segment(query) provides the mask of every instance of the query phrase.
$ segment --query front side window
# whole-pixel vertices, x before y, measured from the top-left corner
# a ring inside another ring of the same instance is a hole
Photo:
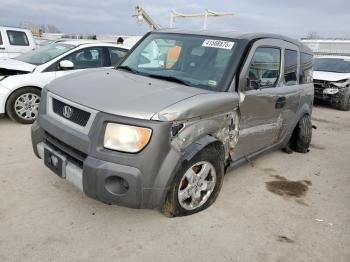
[[[1,31],[0,33],[0,45],[3,45],[2,36],[1,35]]]
[[[108,47],[110,57],[111,65],[112,66],[117,66],[125,56],[127,52],[127,50],[115,48],[113,47]]]
[[[62,59],[63,60],[68,60],[74,63],[74,69],[96,68],[106,66],[104,65],[103,48],[101,47],[93,47],[89,48],[85,48],[81,50],[79,50],[69,55]]]
[[[21,46],[29,46],[29,42],[26,33],[21,31],[7,30],[8,40],[9,38],[10,45]]]
[[[223,91],[225,87],[222,83],[224,82],[226,76],[229,72],[229,63],[233,55],[235,48],[235,42],[231,39],[213,37],[175,34],[164,34],[152,33],[138,45],[134,51],[127,57],[117,69],[122,70],[127,69],[133,73],[180,83],[194,87],[216,91]]]
[[[248,89],[271,88],[276,86],[279,78],[280,73],[281,55],[281,51],[279,48],[271,47],[260,47],[257,48],[251,61],[248,77],[249,83]]]
[[[284,59],[284,76],[285,84],[288,85],[296,85],[297,83],[297,65],[298,55],[297,51],[288,49],[285,50]]]
[[[313,63],[313,56],[309,54],[305,53],[301,53],[300,56],[300,74],[299,83],[301,84],[312,83],[312,75],[313,69],[312,71]]]
[[[50,44],[40,48],[33,51],[30,51],[15,58],[14,59],[24,62],[36,65],[41,65],[69,51],[76,47],[73,45],[61,43],[56,43],[58,44]]]

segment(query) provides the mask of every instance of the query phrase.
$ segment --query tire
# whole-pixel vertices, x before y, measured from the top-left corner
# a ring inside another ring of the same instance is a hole
[[[350,109],[350,87],[346,87],[346,89],[342,98],[339,104],[338,103],[338,108],[341,110],[345,111],[349,111]]]
[[[184,216],[193,214],[201,211],[209,207],[213,203],[214,203],[221,189],[224,175],[224,162],[223,157],[221,157],[220,151],[214,146],[208,146],[198,153],[189,161],[184,162],[181,168],[177,173],[171,186],[161,211],[165,216],[169,217]],[[205,172],[209,168],[209,172],[204,181],[199,180],[196,185],[193,178],[191,184],[187,178],[190,171],[194,171],[194,173],[198,179],[200,174],[205,174]],[[190,196],[190,191],[194,194],[189,198],[183,197],[187,200],[180,201],[180,195]],[[194,195],[200,195],[199,199],[195,199]],[[187,179],[187,186],[184,186],[184,182],[186,184]],[[197,204],[192,206],[192,202]]]
[[[295,129],[294,130],[291,141],[291,147],[295,152],[302,153],[308,153],[311,142],[312,136],[312,126],[311,117],[308,115],[304,115],[299,121]]]
[[[40,97],[41,93],[39,89],[32,87],[27,87],[16,90],[12,93],[8,99],[6,105],[6,112],[9,117],[13,120],[20,123],[25,124],[32,124],[35,120],[37,116],[39,108],[40,101]]]

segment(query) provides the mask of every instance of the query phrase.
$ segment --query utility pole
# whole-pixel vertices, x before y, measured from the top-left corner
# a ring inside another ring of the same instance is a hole
[[[216,12],[206,9],[204,13],[186,14],[180,13],[175,11],[171,11],[170,18],[170,28],[173,28],[175,23],[175,18],[193,18],[202,17],[204,18],[203,29],[207,29],[207,25],[208,17],[211,16],[217,17],[220,16],[232,16],[235,14],[232,12]]]
[[[144,9],[144,8],[139,5],[138,5],[135,7],[136,13],[137,14],[132,16],[137,18],[137,23],[141,25],[144,20],[150,25],[150,29],[153,30],[157,30],[161,28],[161,26],[154,21],[151,17]]]

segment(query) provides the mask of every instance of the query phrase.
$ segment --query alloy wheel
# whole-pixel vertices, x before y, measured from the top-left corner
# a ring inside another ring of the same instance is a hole
[[[25,120],[35,120],[38,114],[39,107],[40,103],[40,98],[41,97],[36,94],[32,93],[25,93],[18,97],[15,102],[14,107],[17,116]]]
[[[186,171],[181,180],[178,190],[178,201],[182,208],[188,210],[192,210],[200,207],[206,203],[214,190],[216,183],[216,172],[214,166],[210,163],[206,161],[201,161],[193,165]]]

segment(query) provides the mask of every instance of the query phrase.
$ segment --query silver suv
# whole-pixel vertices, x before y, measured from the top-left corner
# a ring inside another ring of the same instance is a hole
[[[239,34],[235,32],[164,30],[149,33],[139,42],[116,69],[100,69],[77,73],[55,80],[44,89],[38,118],[31,128],[34,153],[57,175],[68,180],[94,199],[110,204],[117,204],[137,208],[159,208],[166,216],[178,216],[191,214],[205,209],[214,202],[219,193],[225,172],[231,168],[269,150],[280,148],[306,153],[310,145],[312,129],[311,117],[314,92],[312,80],[313,55],[309,48],[296,41],[279,35],[265,34]]]

